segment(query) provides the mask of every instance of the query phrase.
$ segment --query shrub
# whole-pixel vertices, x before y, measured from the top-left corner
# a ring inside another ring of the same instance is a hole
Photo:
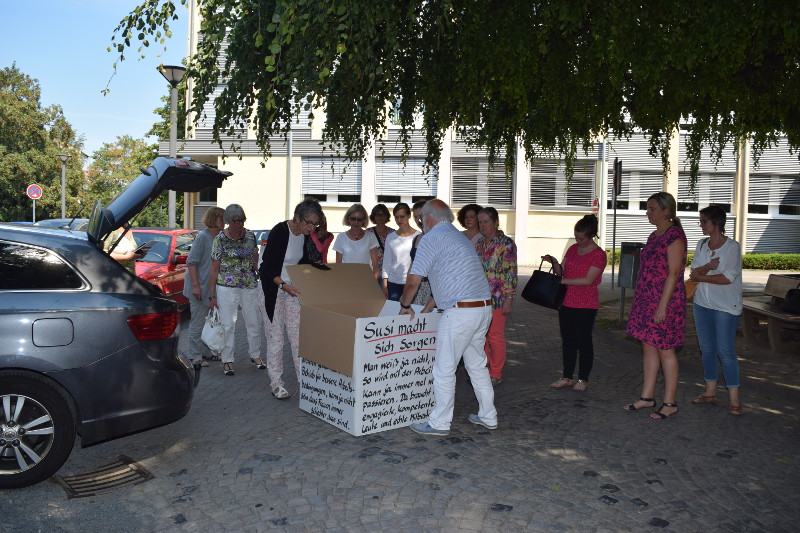
[[[765,253],[747,253],[742,256],[743,269],[768,270],[800,270],[800,254]],[[690,251],[687,255],[687,268],[691,265],[694,251]],[[620,255],[620,250],[617,248],[614,264],[619,267]],[[612,260],[612,254],[610,249],[606,250],[608,259],[608,265],[611,266]]]

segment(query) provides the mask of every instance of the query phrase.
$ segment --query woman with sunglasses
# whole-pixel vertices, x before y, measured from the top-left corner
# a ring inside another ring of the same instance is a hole
[[[301,293],[291,282],[286,266],[309,263],[307,248],[310,233],[318,227],[324,215],[317,200],[307,199],[296,206],[293,219],[278,223],[270,232],[259,271],[262,284],[267,315],[271,323],[268,336],[267,363],[271,392],[276,399],[283,400],[290,397],[282,378],[283,362],[284,330],[288,336],[296,375],[299,381],[301,373],[299,353],[300,302],[297,296]]]
[[[388,235],[396,230],[386,224],[391,220],[390,212],[385,204],[379,203],[372,210],[369,219],[374,225],[365,231],[375,234],[379,246],[377,250],[378,266],[377,274],[382,272],[386,242]],[[383,288],[383,282],[379,274],[377,277],[379,287]]]
[[[380,276],[380,270],[378,266],[378,252],[379,244],[374,233],[365,231],[368,219],[366,209],[360,204],[353,204],[346,212],[343,218],[343,224],[351,228],[339,234],[334,241],[333,249],[336,253],[336,263],[358,263],[370,265],[374,275]]]
[[[243,226],[246,218],[243,208],[237,204],[230,204],[224,211],[223,220],[228,226],[214,238],[211,251],[211,263],[209,275],[209,307],[219,309],[220,318],[225,334],[225,345],[222,352],[223,371],[225,375],[234,376],[235,329],[239,307],[241,307],[246,326],[248,343],[251,362],[259,369],[267,368],[260,356],[261,346],[261,316],[259,308],[257,267],[258,249],[254,233]]]

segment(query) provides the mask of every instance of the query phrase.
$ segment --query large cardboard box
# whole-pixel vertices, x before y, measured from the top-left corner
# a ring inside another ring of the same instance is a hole
[[[439,313],[417,313],[412,321],[407,315],[399,315],[399,302],[386,302],[367,264],[330,264],[330,270],[320,270],[309,265],[288,266],[292,282],[301,292],[300,355],[303,359],[300,380],[300,408],[356,436],[401,427],[425,419],[433,405],[432,374]]]

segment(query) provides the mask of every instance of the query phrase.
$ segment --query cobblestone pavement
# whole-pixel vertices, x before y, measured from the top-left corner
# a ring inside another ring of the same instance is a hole
[[[687,345],[680,353],[679,414],[666,420],[651,420],[647,411],[626,412],[621,407],[640,396],[641,348],[613,324],[619,304],[606,282],[602,300],[611,302],[601,311],[595,334],[596,361],[587,393],[547,388],[560,374],[560,343],[556,313],[519,301],[508,323],[509,359],[503,383],[495,389],[500,427],[493,432],[466,422],[477,405],[465,375],[459,374],[454,422],[449,438],[423,437],[405,428],[355,438],[298,409],[298,400],[277,401],[268,393],[266,373],[247,362],[244,335],[238,339],[236,376],[224,377],[218,362],[205,369],[189,415],[174,424],[86,449],[76,448],[59,475],[73,475],[111,462],[124,453],[156,476],[147,482],[97,497],[67,499],[59,486],[48,482],[21,490],[0,492],[0,517],[3,532],[113,531],[117,533],[148,531],[189,532],[222,531],[485,531],[583,532],[592,531],[769,532],[796,531],[800,520],[800,432],[800,353],[773,355],[761,347],[741,347],[743,417],[728,416],[724,389],[718,406],[693,406],[690,400],[702,391],[702,370],[693,335],[687,333]],[[287,387],[296,394],[299,386],[292,376]]]

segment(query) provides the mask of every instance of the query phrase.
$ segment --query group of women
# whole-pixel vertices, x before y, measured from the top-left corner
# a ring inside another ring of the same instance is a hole
[[[332,242],[337,262],[370,264],[377,283],[389,300],[399,300],[422,232],[411,227],[411,219],[424,232],[421,216],[424,200],[411,206],[400,202],[392,210],[398,229],[388,226],[391,217],[385,204],[376,205],[369,216],[361,203],[349,207],[342,222],[350,228],[333,239],[318,201],[307,199],[296,206],[293,218],[279,223],[271,231],[261,259],[253,232],[244,228],[246,217],[241,205],[208,209],[202,221],[208,227],[198,235],[188,258],[184,294],[189,298],[192,317],[188,337],[196,365],[204,359],[222,360],[225,375],[234,375],[234,332],[239,307],[246,321],[250,361],[259,369],[268,369],[271,393],[280,400],[290,397],[283,380],[284,334],[288,337],[296,373],[300,376],[299,341],[300,303],[286,266],[325,262]],[[687,252],[687,240],[676,213],[675,197],[660,191],[647,200],[647,220],[656,227],[641,252],[639,274],[626,333],[642,342],[643,362],[643,384],[640,398],[624,407],[629,412],[656,407],[655,388],[659,371],[664,375],[663,405],[651,413],[651,418],[664,419],[677,413],[678,362],[675,350],[683,344],[687,293],[683,278]],[[719,359],[730,396],[729,414],[741,415],[738,362],[733,345],[742,303],[741,250],[737,242],[725,236],[726,213],[721,207],[712,205],[700,211],[700,225],[706,237],[698,243],[692,261],[690,279],[698,284],[692,308],[704,366],[705,392],[694,399],[693,404],[716,404]],[[593,360],[592,330],[599,305],[598,286],[607,261],[606,253],[597,245],[598,223],[596,215],[586,215],[574,227],[575,244],[568,249],[562,261],[548,254],[541,259],[550,263],[568,289],[558,316],[562,342],[563,376],[550,387],[587,391]],[[517,255],[515,243],[500,230],[499,215],[495,208],[470,204],[461,208],[457,217],[482,262],[491,288],[493,315],[486,342],[487,363],[493,385],[501,384],[506,359],[505,322],[512,309],[517,283]],[[217,307],[227,337],[223,353],[198,356],[204,351],[200,336],[207,312]],[[267,362],[260,357],[260,316],[264,310],[269,320]],[[413,303],[433,309],[434,303],[425,279]]]
[[[679,219],[676,215],[677,207],[674,197],[665,191],[651,195],[647,202],[647,219],[655,228],[640,253],[640,263],[634,298],[625,332],[642,343],[643,361],[643,384],[640,398],[624,407],[628,412],[657,407],[655,389],[659,372],[664,375],[663,404],[649,415],[655,419],[666,419],[680,410],[676,399],[679,369],[676,351],[684,342],[687,297],[684,275],[687,253],[687,240]],[[690,279],[697,284],[693,305],[693,313],[704,366],[705,392],[693,400],[693,404],[715,404],[720,361],[729,393],[729,414],[742,415],[739,393],[739,370],[735,349],[735,335],[742,306],[741,250],[737,242],[724,235],[726,215],[721,207],[712,205],[700,211],[700,224],[705,238],[699,241],[692,259]],[[550,254],[541,258],[552,263],[567,289],[559,319],[562,341],[563,375],[550,386],[557,389],[569,387],[579,391],[586,391],[593,362],[592,328],[598,307],[598,287],[607,256],[593,240],[597,233],[597,218],[588,214],[576,224],[574,231],[576,243],[568,249],[562,265]],[[573,380],[576,363],[579,362],[578,381]]]

